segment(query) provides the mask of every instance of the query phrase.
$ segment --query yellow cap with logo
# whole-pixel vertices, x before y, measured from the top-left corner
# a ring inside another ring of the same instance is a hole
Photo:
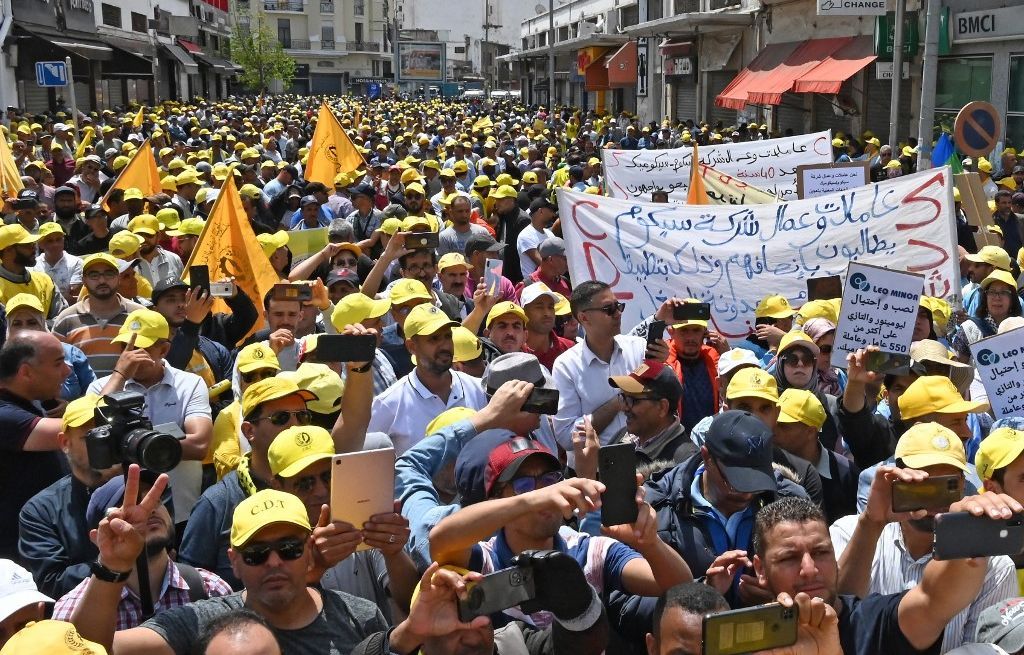
[[[0,226],[0,251],[12,246],[19,245],[27,245],[36,243],[40,237],[29,233],[24,227],[18,223]]]
[[[49,655],[106,655],[107,651],[103,646],[81,636],[72,623],[55,620],[43,620],[36,622],[31,622],[17,632],[7,641],[2,650],[3,655],[36,655],[42,653]]]
[[[979,477],[983,480],[991,479],[996,470],[1007,467],[1017,459],[1024,451],[1024,431],[1017,430],[1009,427],[1002,427],[994,430],[982,441],[975,457],[975,464]]]
[[[443,271],[449,268],[462,267],[468,270],[470,266],[462,254],[455,252],[450,252],[442,256],[439,260],[437,265],[438,271]]]
[[[825,411],[820,401],[812,392],[800,389],[791,388],[786,390],[779,396],[778,405],[780,412],[778,419],[779,423],[801,423],[805,425],[812,426],[820,430],[826,419]]]
[[[452,320],[442,311],[430,303],[415,306],[409,313],[402,328],[407,339],[417,336],[431,335],[446,327],[454,328],[460,324]]]
[[[38,231],[39,240],[45,238],[53,234],[65,235],[64,230],[60,224],[55,222],[48,222],[40,225]]]
[[[94,394],[86,394],[68,403],[65,409],[62,419],[62,430],[66,432],[70,428],[75,428],[80,427],[88,423],[94,419],[96,407],[100,404],[101,396]]]
[[[275,524],[289,524],[303,529],[308,532],[311,528],[305,506],[299,498],[291,494],[271,489],[264,489],[241,501],[234,510],[229,542],[233,548],[239,548],[249,542],[260,530]]]
[[[124,230],[113,235],[108,244],[108,249],[110,254],[120,259],[127,259],[138,253],[141,243],[140,237],[136,234],[128,230]]]
[[[147,213],[141,214],[133,218],[128,224],[128,229],[135,234],[155,235],[159,230],[159,221],[156,216]]]
[[[241,401],[242,417],[248,417],[264,403],[294,395],[301,397],[306,402],[316,399],[316,395],[310,391],[299,388],[294,381],[277,376],[256,382],[249,386],[243,394]]]
[[[329,432],[323,428],[316,426],[291,426],[280,433],[274,438],[268,450],[268,462],[273,475],[285,478],[290,478],[298,474],[313,463],[332,458],[335,453],[334,443]]]
[[[764,298],[760,301],[755,309],[755,318],[767,318],[784,319],[795,315],[796,311],[791,306],[787,298],[781,295],[772,295]]]
[[[344,297],[336,304],[331,317],[332,324],[340,333],[348,325],[358,324],[365,320],[379,318],[390,310],[392,302],[390,298],[377,299],[371,298],[362,293],[353,293]]]
[[[431,301],[432,297],[426,286],[419,280],[408,278],[404,278],[399,280],[392,286],[389,294],[392,305],[399,305],[416,299],[420,300]]]
[[[759,398],[773,402],[778,402],[779,398],[777,382],[773,376],[765,371],[758,368],[748,367],[740,370],[732,377],[726,392],[727,401],[739,398]]]
[[[266,344],[261,342],[257,342],[244,347],[239,351],[236,362],[239,373],[245,374],[262,369],[271,369],[280,371],[280,364],[276,353]]]
[[[952,414],[988,411],[989,403],[965,400],[947,376],[921,376],[910,384],[898,400],[901,419],[907,420],[935,413]]]
[[[937,423],[927,422],[917,424],[908,429],[900,438],[895,448],[895,457],[907,467],[917,469],[937,465],[950,465],[967,472],[966,454],[960,438],[951,430]]]
[[[525,325],[528,321],[525,311],[520,306],[513,302],[509,301],[503,301],[495,304],[487,315],[485,325],[489,328],[494,320],[501,316],[508,314],[512,314],[521,320]]]
[[[28,293],[20,293],[11,297],[7,302],[5,306],[8,318],[18,309],[29,309],[37,313],[43,314],[44,312],[41,301],[38,296]]]
[[[140,309],[132,312],[127,316],[118,333],[111,341],[115,343],[129,343],[134,335],[135,339],[134,345],[138,348],[149,348],[158,341],[169,339],[169,325],[164,316],[157,312],[149,309]]]
[[[316,398],[307,402],[307,407],[310,411],[320,414],[333,414],[339,410],[344,389],[344,383],[339,375],[326,364],[308,362],[304,362],[294,371],[280,373],[279,377],[294,381],[298,387],[305,389],[315,394]]]

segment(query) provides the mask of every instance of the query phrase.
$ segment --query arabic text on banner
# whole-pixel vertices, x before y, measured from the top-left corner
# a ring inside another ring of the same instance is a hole
[[[650,316],[667,297],[694,297],[712,304],[714,328],[730,339],[748,335],[758,300],[770,294],[783,294],[796,306],[806,297],[806,278],[843,274],[850,260],[906,270],[924,275],[925,293],[960,305],[959,269],[955,240],[951,172],[945,167],[810,200],[743,206],[711,205],[689,206],[620,200],[559,189],[558,195],[560,214],[573,285],[590,279],[608,282],[626,306],[623,326],[630,326]]]
[[[792,200],[797,198],[796,167],[802,164],[830,163],[832,159],[830,130],[816,133],[776,139],[699,147],[699,157],[701,163],[784,200]],[[680,203],[685,202],[688,191],[692,149],[687,147],[667,150],[602,150],[602,162],[607,192],[611,197],[634,200],[650,200],[650,193],[656,190],[670,191],[669,200]]]
[[[988,398],[993,414],[997,419],[1009,416],[1024,416],[1024,329],[1016,329],[981,340],[969,346],[981,380],[988,394]]]
[[[803,198],[812,198],[863,186],[870,183],[870,176],[864,166],[837,166],[829,168],[818,168],[812,167],[802,168],[797,172],[797,176],[802,176]]]
[[[848,266],[840,314],[831,359],[831,365],[846,369],[846,356],[855,350],[869,346],[877,346],[882,352],[907,355],[913,335],[923,284],[922,275],[886,269],[852,261]]]

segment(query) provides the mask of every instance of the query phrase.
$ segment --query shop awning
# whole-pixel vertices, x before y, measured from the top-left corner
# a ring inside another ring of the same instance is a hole
[[[688,56],[693,52],[695,44],[689,40],[664,39],[659,45],[660,54],[666,57],[681,57]]]
[[[33,26],[31,30],[24,30],[33,36],[86,60],[109,61],[113,56],[113,49],[108,45],[94,38],[90,35],[73,30],[62,32]]]
[[[196,59],[212,68],[217,72],[223,74],[232,74],[235,70],[235,66],[226,60],[203,52],[194,53]]]
[[[837,93],[842,83],[874,59],[870,37],[841,37],[775,44],[765,47],[749,65],[740,72],[715,100],[717,106],[741,110],[748,104],[769,105],[780,105],[784,93],[795,92]]]
[[[873,51],[872,36],[857,36],[827,57],[816,67],[799,78],[794,85],[794,92],[805,93],[838,94],[843,83],[877,58]]]
[[[608,73],[608,87],[613,88],[623,88],[637,85],[638,50],[636,41],[629,41],[623,45],[613,54],[608,59],[606,65]]]
[[[112,36],[105,34],[101,34],[100,37],[104,43],[142,59],[151,60],[155,55],[155,49],[151,43],[147,40],[129,39]]]
[[[189,54],[198,54],[202,53],[202,47],[192,42],[182,38],[177,39],[179,45],[186,50]]]
[[[180,46],[176,44],[161,43],[161,47],[175,60],[181,64],[187,74],[198,74],[198,65],[192,57]]]

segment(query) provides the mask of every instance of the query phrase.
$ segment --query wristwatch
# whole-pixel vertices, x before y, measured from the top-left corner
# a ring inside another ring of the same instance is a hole
[[[90,570],[93,576],[104,582],[113,583],[120,583],[126,581],[130,576],[132,571],[122,572],[113,571],[101,563],[97,560],[90,563]]]

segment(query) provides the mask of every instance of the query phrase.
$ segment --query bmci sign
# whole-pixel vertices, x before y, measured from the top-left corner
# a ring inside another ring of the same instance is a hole
[[[1021,7],[1005,7],[996,9],[958,13],[954,15],[952,21],[952,39],[954,43],[961,42],[999,40],[1004,38],[1024,35],[1024,29],[1020,21]]]

